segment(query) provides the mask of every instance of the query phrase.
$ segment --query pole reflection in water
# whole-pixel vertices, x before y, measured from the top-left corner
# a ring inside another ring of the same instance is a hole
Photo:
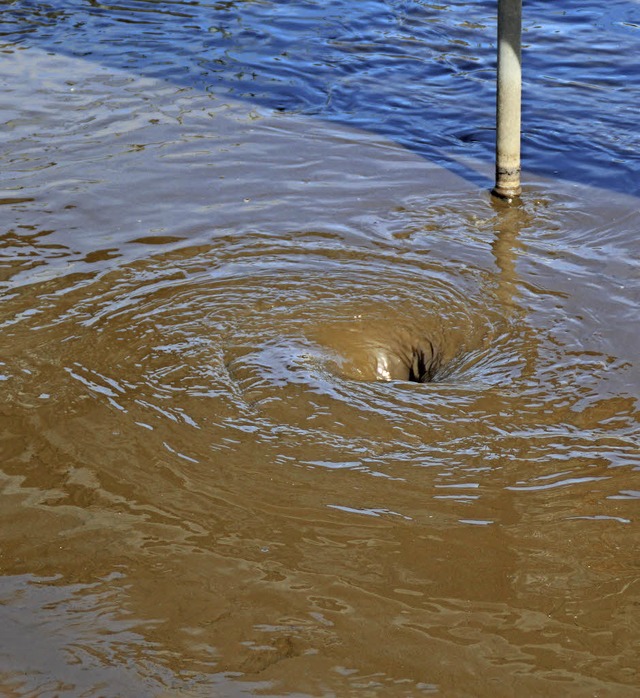
[[[499,272],[498,290],[497,295],[506,312],[521,309],[517,302],[518,287],[518,280],[516,268],[516,262],[519,255],[526,254],[526,248],[519,238],[520,231],[524,228],[529,228],[533,222],[533,217],[522,204],[513,206],[507,206],[500,200],[492,201],[492,207],[495,212],[495,220],[494,224],[495,234],[491,247],[495,262]]]

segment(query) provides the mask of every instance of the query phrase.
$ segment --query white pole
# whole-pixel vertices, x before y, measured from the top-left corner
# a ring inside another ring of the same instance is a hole
[[[496,148],[496,183],[492,193],[499,197],[510,201],[521,194],[520,176],[521,106],[521,44],[522,0],[498,0],[498,41],[497,64],[497,102],[496,119],[497,123]]]

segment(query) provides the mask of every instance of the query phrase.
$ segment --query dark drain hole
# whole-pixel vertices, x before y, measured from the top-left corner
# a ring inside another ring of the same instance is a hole
[[[418,348],[412,348],[410,355],[410,362],[407,380],[410,382],[421,383],[426,383],[433,382],[435,379],[441,364],[440,358],[434,348],[430,342],[428,351]]]

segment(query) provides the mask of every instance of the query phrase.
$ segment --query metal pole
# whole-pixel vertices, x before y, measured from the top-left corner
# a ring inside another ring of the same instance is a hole
[[[522,0],[498,0],[498,44],[497,67],[497,99],[496,174],[496,183],[492,193],[500,198],[511,200],[521,194],[520,175],[521,87],[521,44]]]

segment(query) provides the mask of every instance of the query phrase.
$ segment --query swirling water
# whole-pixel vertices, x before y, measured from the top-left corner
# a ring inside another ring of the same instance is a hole
[[[630,1],[561,10],[540,1],[525,4],[525,189],[521,206],[511,208],[490,200],[495,6],[487,2],[158,2],[2,2],[2,136],[0,371],[2,436],[0,685],[4,694],[23,696],[397,695],[492,696],[636,696],[640,642],[638,512],[640,498],[638,306],[638,4]],[[419,353],[429,370],[427,383],[410,380],[410,364]]]

